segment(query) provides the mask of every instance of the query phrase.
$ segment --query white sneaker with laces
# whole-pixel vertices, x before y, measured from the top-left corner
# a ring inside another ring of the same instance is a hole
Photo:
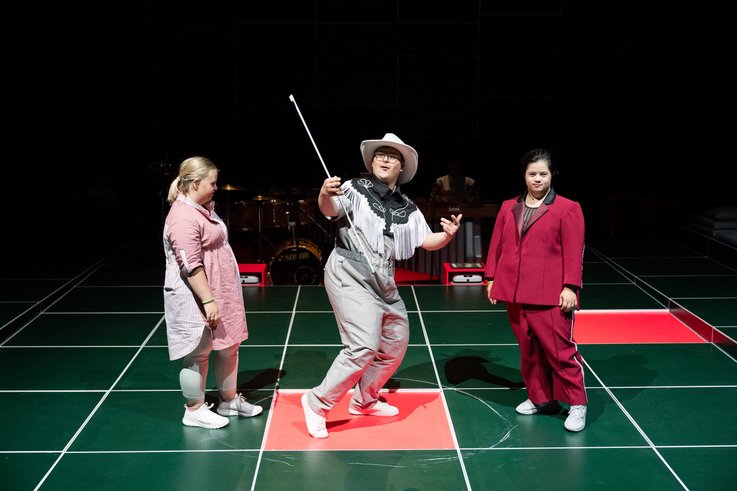
[[[578,432],[584,429],[586,422],[586,415],[587,409],[586,405],[572,405],[570,407],[568,416],[565,421],[564,426],[566,430],[573,432]]]
[[[213,404],[203,403],[199,408],[192,410],[185,405],[185,412],[182,421],[185,426],[199,427],[213,429],[221,428],[229,424],[229,420],[211,411]]]
[[[387,417],[395,416],[399,414],[398,408],[382,401],[378,401],[369,408],[361,408],[356,406],[350,405],[349,412],[352,415],[365,415]]]
[[[249,404],[242,394],[238,393],[234,398],[228,401],[222,401],[218,406],[217,413],[223,416],[234,416],[238,415],[244,417],[250,417],[255,416],[261,413],[263,409],[261,406]]]
[[[307,429],[310,435],[314,438],[322,439],[329,436],[326,426],[326,419],[313,411],[309,405],[307,400],[308,396],[308,392],[301,396],[301,402],[305,418]]]

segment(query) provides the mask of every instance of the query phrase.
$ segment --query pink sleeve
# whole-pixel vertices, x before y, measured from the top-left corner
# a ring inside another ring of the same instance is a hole
[[[501,253],[501,245],[505,220],[509,203],[506,200],[501,207],[496,218],[488,251],[485,269],[485,278],[494,279],[496,272],[497,261]]]
[[[188,275],[195,269],[204,265],[203,261],[201,243],[202,245],[202,229],[197,219],[191,216],[182,216],[180,215],[169,224],[169,235],[180,269]]]
[[[561,237],[563,248],[563,254],[564,284],[575,286],[579,288],[582,286],[582,273],[585,230],[584,219],[581,207],[577,202],[573,204],[562,219],[562,224]]]

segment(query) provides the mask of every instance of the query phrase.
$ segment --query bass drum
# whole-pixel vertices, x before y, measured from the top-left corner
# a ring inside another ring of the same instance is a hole
[[[322,255],[320,249],[311,241],[304,239],[298,239],[297,244],[291,239],[278,247],[270,263],[270,273],[272,285],[315,285],[321,283],[323,274]]]

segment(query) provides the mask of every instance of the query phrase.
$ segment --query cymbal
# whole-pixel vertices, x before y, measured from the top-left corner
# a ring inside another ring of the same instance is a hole
[[[232,185],[230,184],[225,184],[219,188],[222,189],[226,191],[245,191],[246,189],[245,187]]]
[[[273,201],[276,199],[273,197],[262,195],[258,195],[251,197],[252,202],[253,201]]]

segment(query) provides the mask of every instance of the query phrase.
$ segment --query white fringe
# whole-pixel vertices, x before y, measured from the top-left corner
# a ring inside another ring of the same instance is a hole
[[[383,230],[385,225],[384,220],[371,211],[365,208],[370,206],[367,198],[360,193],[354,190],[352,186],[346,186],[345,192],[344,196],[351,202],[352,216],[353,224],[361,233],[373,251],[383,254],[384,250],[384,239]],[[370,235],[366,231],[374,231]]]
[[[401,260],[408,259],[413,256],[415,251],[422,243],[430,231],[429,227],[420,211],[411,214],[408,223],[400,225],[392,224],[391,229],[394,235],[395,255],[397,260]]]
[[[370,205],[368,199],[351,186],[346,186],[344,195],[351,203],[353,223],[365,238],[370,247],[376,252],[383,253],[384,249],[384,236],[383,232],[385,225],[384,219],[378,216],[371,210],[364,209]],[[412,213],[407,223],[403,224],[391,224],[390,229],[394,237],[395,260],[409,259],[414,255],[415,251],[422,243],[431,231],[422,214],[418,211]],[[378,212],[383,215],[385,210],[379,208]],[[369,236],[366,231],[374,231]]]

